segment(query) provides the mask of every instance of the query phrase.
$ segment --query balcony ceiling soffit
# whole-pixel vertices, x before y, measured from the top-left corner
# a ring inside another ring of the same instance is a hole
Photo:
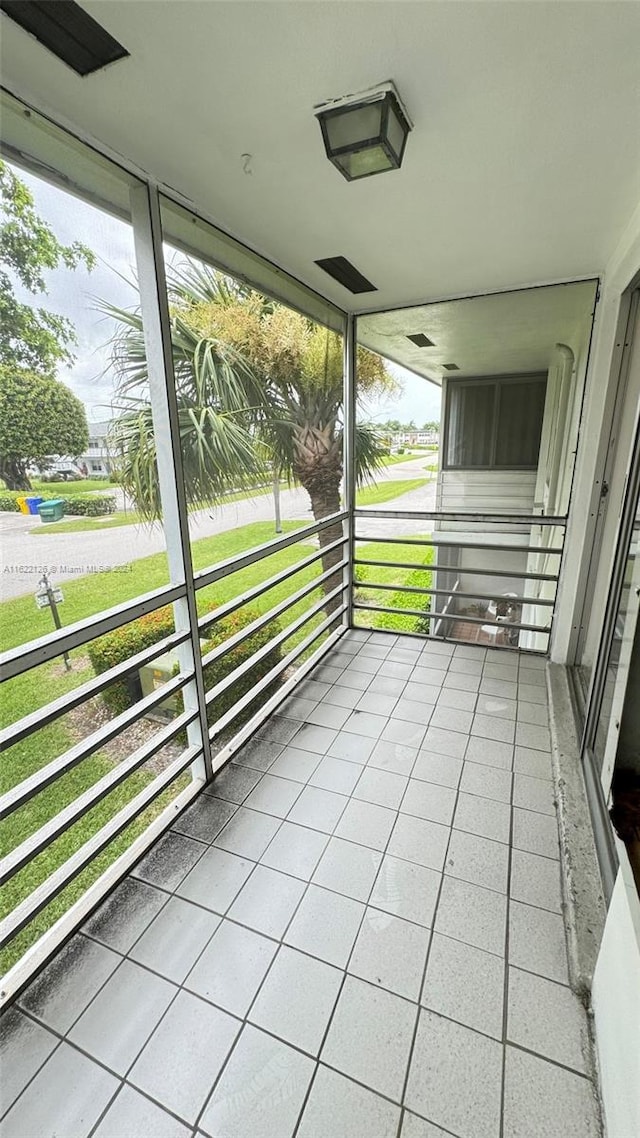
[[[138,0],[83,0],[85,9],[128,49],[130,57],[82,79],[3,15],[3,82],[11,91],[125,157],[194,203],[197,209],[343,307],[361,311],[538,282],[588,276],[604,267],[636,205],[640,180],[640,116],[637,97],[640,5],[615,2],[574,3],[358,2],[253,3]],[[414,121],[402,170],[350,184],[326,161],[313,106],[388,79],[395,79]],[[313,264],[316,259],[343,254],[377,286],[378,292],[354,298]]]

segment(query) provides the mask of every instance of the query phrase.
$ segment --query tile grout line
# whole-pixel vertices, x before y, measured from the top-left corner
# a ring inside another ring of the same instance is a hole
[[[321,1064],[321,1059],[335,1015],[336,1011],[347,981],[347,977],[351,975],[348,971],[363,925],[368,907],[394,831],[399,811],[396,809],[396,819],[390,829],[384,848],[381,852],[382,856],[368,894],[367,900],[363,904],[363,910],[359,925],[344,967],[342,981],[324,1032],[316,1060],[316,1065],[295,1126],[291,1138],[296,1138],[307,1105]],[[402,1104],[400,1103],[399,1126],[402,1120]],[[345,1072],[339,1071],[343,1078],[351,1078]],[[366,1087],[371,1093],[378,1094],[372,1087]],[[324,1064],[329,1068],[329,1064]]]
[[[125,960],[129,960],[129,962],[139,967],[142,967],[152,975],[159,976],[167,983],[174,984],[174,982],[169,980],[166,976],[153,972],[153,970],[141,965],[136,961],[132,961],[128,955],[145,933],[155,919],[166,906],[171,897],[178,895],[174,892],[176,891],[170,892],[150,883],[142,881],[143,884],[146,884],[153,888],[157,888],[160,892],[167,893],[166,899],[158,911],[141,932],[127,951],[127,953],[122,953],[112,947],[104,942],[97,939],[89,934],[84,933],[82,929],[78,929],[75,935],[83,935],[93,943],[99,944],[103,947],[107,948],[111,951],[115,952],[120,956],[120,960],[113,970],[105,979],[103,983],[96,991],[86,1005],[82,1009],[63,1034],[58,1033],[55,1029],[51,1028],[44,1020],[40,1020],[26,1009],[23,1008],[18,1001],[15,1005],[22,1015],[36,1023],[44,1026],[47,1031],[58,1039],[58,1043],[47,1057],[34,1073],[19,1093],[13,1100],[2,1116],[3,1118],[11,1110],[33,1082],[46,1063],[59,1048],[63,1041],[93,1062],[115,1076],[120,1081],[120,1085],[115,1092],[113,1097],[109,1102],[107,1109],[111,1106],[121,1088],[126,1077],[115,1073],[97,1058],[76,1045],[72,1040],[68,1038],[69,1034],[73,1029],[85,1013],[94,1002],[112,978],[121,968]],[[152,1036],[168,1012],[170,1007],[172,1007],[181,990],[189,991],[183,988],[182,984],[176,987],[176,991],[165,1011],[145,1041],[142,1048],[140,1050],[136,1055],[133,1061],[127,1069],[127,1074],[130,1071],[142,1052],[149,1042]],[[213,842],[205,842],[188,834],[183,834],[180,830],[175,831],[183,836],[195,841],[201,842],[205,847],[194,864],[185,875],[182,881],[184,880],[200,861],[206,852],[207,849],[218,848],[213,846]],[[218,930],[219,924],[206,943],[190,970],[190,972],[206,949]],[[242,804],[238,804],[232,803],[232,805],[236,805],[237,809],[232,816],[233,817]],[[219,834],[224,829],[227,823],[225,823],[218,832]],[[250,878],[253,874],[254,870],[252,870],[249,876]],[[222,915],[220,923],[225,919]],[[268,772],[262,771],[261,776]],[[230,908],[233,903],[232,900],[228,908]],[[101,1119],[106,1111],[106,1109],[101,1116]],[[141,880],[143,879],[135,878],[135,880]],[[212,910],[206,910],[204,911],[212,912]],[[167,833],[171,833],[170,829]],[[202,906],[203,910],[206,907]],[[183,883],[180,881],[179,885]]]
[[[402,1095],[403,1118],[406,1108],[406,1098],[418,1031],[423,1005],[424,990],[435,932],[435,928],[439,906],[445,879],[445,868],[449,849],[454,829],[453,825],[457,808],[464,765],[464,758],[463,758],[457,786],[448,839],[444,857],[442,871],[433,912],[432,923],[418,996],[418,1010],[408,1056]],[[400,1131],[396,1137],[400,1138]]]
[[[267,970],[261,982],[258,987],[243,1019],[242,1026],[238,1035],[229,1053],[214,1082],[202,1108],[197,1118],[195,1129],[199,1126],[200,1122],[205,1111],[215,1092],[215,1090],[230,1060],[231,1056],[234,1052],[242,1032],[248,1023],[250,1023],[249,1018],[252,1009],[255,1004],[280,952],[280,948],[285,945],[285,938],[303,902],[309,891],[313,876],[328,847],[329,843],[335,832],[346,809],[346,804],[328,837],[327,841],[323,850],[318,858],[309,878],[306,882],[305,888],[285,928],[279,941],[279,945]],[[306,1091],[293,1133],[297,1132],[299,1126],[310,1094],[315,1081],[316,1074],[320,1064],[319,1056],[322,1050],[339,1000],[346,980],[348,961],[346,966],[345,966],[341,983],[324,1033],[321,1042],[318,1054],[315,1058],[315,1066]],[[293,1046],[295,1050],[300,1050],[302,1054],[308,1054],[299,1049],[279,1037],[268,1032],[266,1033],[288,1046]],[[365,904],[354,942],[355,945],[366,911],[366,904]],[[313,959],[321,959],[314,957],[309,953],[303,953]],[[258,1025],[251,1024],[257,1030],[266,1030],[256,1026]],[[309,780],[303,785],[303,789],[309,786]],[[327,755],[326,750],[320,761]],[[347,801],[351,800],[351,796],[347,796]],[[292,949],[295,951],[304,951],[299,949]],[[321,963],[330,964],[326,960]],[[313,773],[317,770],[318,763]],[[370,893],[373,889],[372,885]],[[294,946],[286,946],[291,948]],[[263,856],[266,851],[263,851]]]
[[[46,1028],[54,1037],[58,1038],[58,1044],[54,1047],[54,1051],[51,1053],[53,1055],[58,1049],[62,1039],[76,1050],[94,1062],[99,1066],[110,1072],[110,1069],[102,1062],[79,1047],[66,1037],[84,1013],[91,1005],[112,977],[114,976],[121,967],[124,958],[132,963],[149,971],[151,974],[160,976],[166,983],[170,983],[176,987],[176,991],[165,1011],[154,1027],[148,1037],[135,1057],[130,1064],[125,1075],[116,1075],[116,1078],[120,1081],[120,1085],[100,1117],[100,1119],[93,1125],[92,1132],[100,1125],[101,1120],[110,1108],[117,1094],[120,1093],[122,1087],[124,1084],[131,1085],[128,1081],[128,1075],[153,1036],[168,1013],[181,991],[189,992],[191,990],[184,988],[184,981],[181,984],[175,985],[175,981],[173,981],[164,976],[161,973],[155,973],[152,968],[142,964],[138,964],[137,961],[131,959],[129,955],[157,918],[159,918],[171,897],[183,900],[185,903],[195,904],[198,907],[202,908],[204,911],[212,913],[215,911],[206,908],[206,906],[198,905],[198,902],[194,902],[187,898],[182,898],[175,891],[170,892],[164,887],[153,882],[145,881],[144,878],[137,878],[133,871],[130,876],[133,877],[136,881],[158,890],[159,893],[166,893],[166,899],[159,909],[134,941],[132,945],[130,945],[127,953],[122,953],[113,948],[105,942],[99,940],[96,937],[79,930],[78,935],[84,935],[87,940],[103,945],[108,949],[117,953],[121,960],[113,971],[104,982],[82,1011],[76,1018],[67,1030],[67,1032],[64,1035],[58,1036],[57,1033],[47,1026],[44,1020],[43,1022]],[[177,830],[175,832],[188,839],[188,840],[197,842],[204,846],[196,861],[192,866],[190,866],[188,870],[174,889],[179,889],[189,875],[194,870],[201,860],[206,852],[207,848],[223,850],[226,853],[230,855],[238,857],[247,861],[254,861],[253,869],[250,871],[249,876],[241,885],[231,901],[224,914],[221,915],[217,913],[215,915],[220,917],[219,924],[202,948],[191,965],[188,975],[194,968],[197,962],[210,944],[212,939],[216,934],[223,920],[228,920],[235,924],[247,928],[256,934],[257,930],[251,928],[251,926],[245,926],[226,915],[233,905],[238,896],[242,891],[244,887],[254,875],[258,864],[263,864],[259,860],[255,861],[253,857],[247,858],[246,855],[237,854],[235,851],[224,850],[224,847],[221,846],[215,846],[215,840],[231,822],[252,791],[257,788],[264,777],[270,771],[271,767],[275,763],[280,756],[276,756],[268,768],[260,770],[258,767],[257,772],[260,774],[258,781],[250,790],[240,803],[230,803],[230,805],[234,805],[236,809],[233,814],[220,829],[210,843],[196,837],[194,835],[182,834],[182,832]],[[315,1081],[315,1076],[320,1064],[319,1056],[323,1048],[340,998],[346,981],[347,975],[350,975],[348,969],[362,927],[365,915],[371,900],[371,896],[399,818],[404,813],[400,809],[404,795],[409,784],[409,779],[411,778],[421,751],[423,749],[422,747],[416,748],[416,754],[411,769],[407,776],[400,775],[402,777],[407,779],[405,790],[399,805],[394,808],[395,819],[390,831],[383,851],[380,851],[383,854],[380,862],[380,866],[378,867],[378,873],[376,875],[368,895],[368,898],[366,902],[364,902],[364,910],[358,928],[347,962],[343,970],[343,976],[340,990],[333,1007],[323,1038],[320,1050],[318,1054],[318,1058],[316,1058],[316,1068],[310,1082],[305,1101],[307,1100]],[[446,864],[446,853],[442,869],[437,897],[433,912],[432,926],[430,930],[429,943],[425,960],[422,982],[420,987],[420,992],[418,997],[418,1001],[410,1001],[410,1002],[416,1002],[416,1021],[404,1083],[403,1096],[401,1104],[400,1125],[402,1125],[404,1096],[415,1042],[418,1023],[422,1006],[421,1000],[435,930],[434,927],[445,875],[444,868]],[[309,890],[309,886],[313,883],[311,879],[332,838],[336,836],[335,831],[338,828],[342,815],[347,806],[343,807],[340,815],[329,834],[327,835],[327,842],[314,870],[312,871],[311,877],[308,880],[300,898],[279,941],[276,942],[280,946],[284,943],[284,938],[290,926],[295,917],[300,906],[307,895]],[[511,823],[510,823],[510,842],[509,842],[509,883],[507,888],[507,915],[510,901],[510,875],[511,875],[512,850],[515,848],[513,845],[513,811],[516,808],[512,802],[510,803]],[[447,854],[454,829],[455,810],[456,811],[461,791],[460,782],[461,782],[461,776],[459,776],[458,785],[456,789],[455,802],[450,824],[448,825],[449,835],[447,844]],[[269,975],[279,951],[279,947],[277,949],[270,966],[255,994],[252,1002],[243,1020],[238,1022],[242,1022],[243,1025],[247,1023],[250,1012],[268,975]],[[293,809],[296,801],[297,802],[306,787],[311,786],[309,781],[324,758],[328,757],[328,751],[332,743],[323,754],[321,754],[313,772],[308,777],[305,783],[300,784],[301,788],[297,795],[295,801],[290,808]],[[25,1086],[9,1108],[12,1108],[51,1056],[47,1057]],[[295,746],[295,736],[306,723],[303,722],[299,724],[294,734],[288,743],[282,744],[281,755],[283,750],[285,750],[287,746]],[[393,713],[398,701],[402,696],[398,696],[391,711],[384,716],[386,718],[388,725],[393,718]],[[218,1076],[215,1086],[230,1056],[234,1051],[239,1035],[236,1038],[232,1047]],[[360,848],[371,849],[371,847],[363,846],[359,841],[348,838],[341,839]],[[279,818],[280,823],[269,842],[268,846],[274,839],[281,828],[284,821],[289,817],[281,818],[277,815],[275,817]],[[364,799],[358,799],[354,797],[353,791],[349,795],[340,795],[348,801],[367,802],[368,800]],[[326,885],[318,886],[336,894],[340,896],[349,896],[348,894],[340,894],[338,890]],[[20,1009],[22,1014],[37,1023],[40,1022],[35,1015],[24,1011],[24,1009]],[[365,671],[363,674],[370,675],[369,685],[378,677],[379,667],[374,674]],[[412,666],[412,673],[416,667],[419,667],[422,658],[422,654],[419,654]],[[429,722],[435,708],[430,708],[429,721],[426,724],[420,726],[424,726],[423,742],[426,734]],[[217,1006],[196,993],[191,992],[196,998],[202,999],[207,1005],[215,1007]],[[517,807],[533,814],[548,816],[539,811],[530,810],[528,807]],[[368,762],[364,764],[352,764],[360,768],[360,777],[364,771],[368,768]],[[390,990],[382,987],[382,985],[376,985],[366,980],[364,982],[371,985],[375,989],[382,989],[383,991],[389,992]],[[554,1064],[565,1069],[571,1073],[580,1074],[579,1072],[575,1072],[573,1068],[567,1067],[565,1065],[559,1063]],[[169,1115],[173,1117],[179,1118],[180,1116],[174,1115],[172,1111],[169,1111],[163,1104],[159,1104],[161,1109],[163,1109]],[[402,861],[408,862],[409,864],[416,864],[416,865],[422,865],[421,862],[416,862],[409,858],[400,858]],[[367,1088],[371,1092],[385,1099],[388,1097],[378,1091],[374,1091],[373,1088]],[[140,1092],[144,1097],[155,1103],[155,1100],[149,1094],[141,1090]],[[289,1046],[292,1046],[294,1050],[299,1050],[302,1054],[308,1054],[301,1049],[292,1044],[287,1044],[286,1040],[281,1041]],[[302,1110],[296,1125],[296,1133],[301,1120],[306,1104],[303,1104]],[[474,693],[474,706],[477,706],[480,693],[477,691]],[[299,878],[296,878],[291,874],[287,874],[286,871],[274,870],[274,872],[281,872],[284,876],[291,876],[293,879],[300,880]],[[297,950],[313,959],[321,959],[313,957],[313,954],[305,952],[305,950],[299,949]],[[338,1072],[355,1083],[358,1083],[358,1080],[346,1075],[343,1072]],[[508,971],[508,960],[505,958],[505,984]],[[406,685],[410,682],[416,682],[409,679],[404,681],[403,692],[406,690]],[[274,1038],[280,1038],[266,1029],[258,1029],[263,1030]],[[379,736],[374,741],[374,746],[377,745],[381,741],[381,736]],[[541,1058],[551,1063],[555,1062],[545,1056],[539,1056]],[[314,827],[308,827],[309,829],[312,829],[315,832],[318,832],[324,834],[328,833],[326,831],[317,831]],[[354,689],[354,690],[361,690],[360,700],[361,700],[367,692],[363,691],[361,689]],[[460,734],[467,734],[468,741],[472,736],[470,732],[461,732]],[[513,769],[511,770],[512,795],[513,795]],[[270,817],[274,817],[274,815],[270,815],[267,811],[258,811]],[[301,825],[302,827],[307,828],[307,823],[292,823],[293,824]],[[234,1015],[228,1012],[227,1009],[219,1009],[228,1015]],[[506,1030],[504,1031],[504,1041],[503,1044],[506,1047]],[[267,939],[275,939],[270,937],[262,932],[258,935],[267,936]],[[505,1003],[505,1009],[503,1010],[503,1019],[506,1016],[506,1003]],[[344,727],[344,724],[340,728],[337,728],[337,735]],[[507,933],[506,938],[508,943],[508,919],[507,919]],[[442,691],[444,690],[444,685],[441,684],[440,693],[442,694]],[[529,1053],[537,1056],[539,1053],[533,1051]],[[372,768],[374,770],[385,770],[385,768]],[[329,791],[329,793],[341,794],[337,791]],[[329,686],[332,687],[339,682],[336,681]],[[352,715],[355,708],[349,709]],[[448,657],[449,662],[453,659],[453,655],[451,657]],[[553,910],[544,909],[544,911],[553,912]],[[316,708],[321,701],[316,701]],[[451,709],[452,713],[455,711],[455,707]],[[356,734],[356,732],[346,732],[351,734]],[[498,890],[489,890],[493,892],[499,892]],[[518,1048],[524,1051],[528,1048]],[[255,809],[256,808],[246,807],[246,809]],[[272,776],[285,778],[286,776]],[[547,859],[551,861],[555,861],[556,859]],[[350,761],[348,759],[338,761]],[[390,809],[388,806],[385,806],[385,809]],[[503,1072],[503,1084],[504,1084],[504,1072]],[[388,1101],[393,1102],[394,1100],[388,1099]],[[398,993],[391,993],[397,996]],[[212,1088],[211,1094],[213,1093],[214,1088]],[[432,823],[442,825],[442,823]],[[534,975],[539,975],[539,973],[534,973]],[[413,817],[405,814],[404,816]],[[390,772],[399,774],[399,772]],[[477,886],[478,888],[482,888],[482,886]],[[529,904],[529,902],[523,902],[523,903]],[[408,997],[399,997],[409,999]],[[367,1084],[358,1084],[364,1086]],[[197,1127],[198,1123],[196,1122],[195,1126]],[[329,730],[333,730],[333,728],[329,728]],[[345,720],[346,723],[349,717]],[[398,744],[399,747],[403,744]],[[435,706],[437,707],[437,700]],[[546,780],[539,780],[539,781],[546,781]],[[318,788],[324,790],[325,788]],[[373,805],[380,805],[379,803]],[[495,839],[488,839],[488,840],[495,840]],[[544,855],[537,855],[537,856],[544,856]],[[377,657],[373,657],[375,660]],[[319,664],[319,667],[323,666]],[[375,714],[375,712],[369,714]],[[310,752],[316,754],[316,752]],[[255,769],[255,768],[249,768],[249,769]],[[222,801],[228,801],[224,799]],[[562,985],[564,988],[566,985]],[[356,652],[354,655],[357,656]],[[430,821],[427,819],[425,821]],[[481,676],[480,676],[481,683]]]
[[[514,779],[512,773],[512,783],[510,813],[510,837],[508,853],[507,888],[505,922],[504,958],[503,997],[502,1035],[502,1062],[501,1079],[499,1132],[500,1138],[504,1137],[504,1128],[506,1085],[506,1069],[508,1025],[509,978],[510,956],[510,919],[511,897],[511,878],[513,863],[513,841],[514,819],[513,793],[514,789]]]

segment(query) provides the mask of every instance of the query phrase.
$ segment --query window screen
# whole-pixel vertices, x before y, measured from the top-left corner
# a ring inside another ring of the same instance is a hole
[[[446,465],[464,467],[487,466],[491,465],[494,412],[496,388],[494,384],[456,384],[449,385],[449,423]]]
[[[537,467],[544,411],[546,384],[545,380],[535,380],[526,382],[500,384],[497,422],[495,466],[509,468],[526,466]]]
[[[546,375],[498,378],[491,381],[480,379],[461,381],[449,381],[447,387],[447,434],[444,466],[450,468],[495,468],[512,469],[537,467],[546,393]]]

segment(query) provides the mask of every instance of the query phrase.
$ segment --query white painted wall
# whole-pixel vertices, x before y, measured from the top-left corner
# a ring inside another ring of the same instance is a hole
[[[484,513],[532,513],[535,493],[536,471],[462,470],[441,470],[438,475],[436,498],[436,509],[446,511],[472,510]],[[457,526],[447,524],[447,529],[464,528],[464,524]],[[500,528],[507,533],[511,527],[505,526]]]
[[[581,591],[577,586],[589,558],[591,543],[591,524],[598,507],[600,488],[596,475],[608,442],[609,425],[606,419],[607,401],[617,380],[616,350],[622,295],[640,271],[640,204],[632,217],[603,275],[600,301],[596,310],[593,340],[587,380],[563,570],[551,655],[555,663],[573,663],[581,612]],[[585,657],[592,661],[596,651],[606,603],[614,546],[614,540],[621,503],[623,486],[616,483],[609,491],[607,519],[602,542],[603,550],[591,612]]]
[[[595,1016],[596,1044],[606,1125],[607,1138],[636,1138],[640,1133],[640,903],[626,852],[621,843],[617,842],[621,863],[607,916],[603,938],[593,980],[592,1003]]]

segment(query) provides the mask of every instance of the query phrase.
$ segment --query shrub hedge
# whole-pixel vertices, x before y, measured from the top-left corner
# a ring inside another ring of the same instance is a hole
[[[54,491],[5,491],[0,497],[0,512],[20,512],[17,500],[20,496],[38,497],[44,500],[61,499],[64,504],[64,514],[68,515],[92,517],[109,515],[116,511],[116,501],[114,495],[101,495],[95,494],[79,495],[67,498]]]
[[[89,646],[88,653],[96,674],[100,674],[168,636],[174,631],[173,613],[171,607],[167,606],[145,616],[132,623],[100,637]],[[207,665],[204,670],[205,688],[210,690],[231,672],[269,642],[280,630],[279,622],[273,621],[262,629],[250,635],[245,641],[228,652],[226,656]],[[209,708],[208,720],[211,725],[280,661],[282,652],[277,646],[212,703]],[[109,686],[102,694],[103,701],[114,714],[118,714],[130,707],[142,697],[138,672],[134,669],[124,679]],[[211,633],[200,649],[204,656],[259,616],[256,610],[247,608],[215,624]],[[248,717],[255,709],[255,703],[264,701],[270,693],[263,693],[250,706],[243,717]],[[174,674],[179,670],[176,664]]]
[[[169,605],[146,615],[133,622],[104,635],[91,643],[88,649],[89,658],[97,675],[125,661],[134,655],[170,635],[174,631],[173,612]],[[121,681],[112,684],[102,692],[102,700],[115,715],[125,710],[141,697],[141,690],[137,671],[133,670]]]
[[[281,631],[281,625],[275,619],[263,628],[253,633],[242,643],[234,648],[223,657],[205,666],[204,673],[205,689],[209,691],[232,671],[251,657]],[[265,654],[262,659],[209,705],[208,720],[210,726],[241,698],[282,659],[282,649],[278,646]],[[259,616],[259,612],[254,609],[246,608],[214,625],[212,632],[202,649],[203,656],[216,648]],[[241,718],[249,718],[277,686],[277,682],[253,700]]]
[[[78,495],[64,500],[64,515],[93,517],[109,515],[114,513],[116,509],[116,501],[114,495],[101,495],[94,494],[85,496]]]

